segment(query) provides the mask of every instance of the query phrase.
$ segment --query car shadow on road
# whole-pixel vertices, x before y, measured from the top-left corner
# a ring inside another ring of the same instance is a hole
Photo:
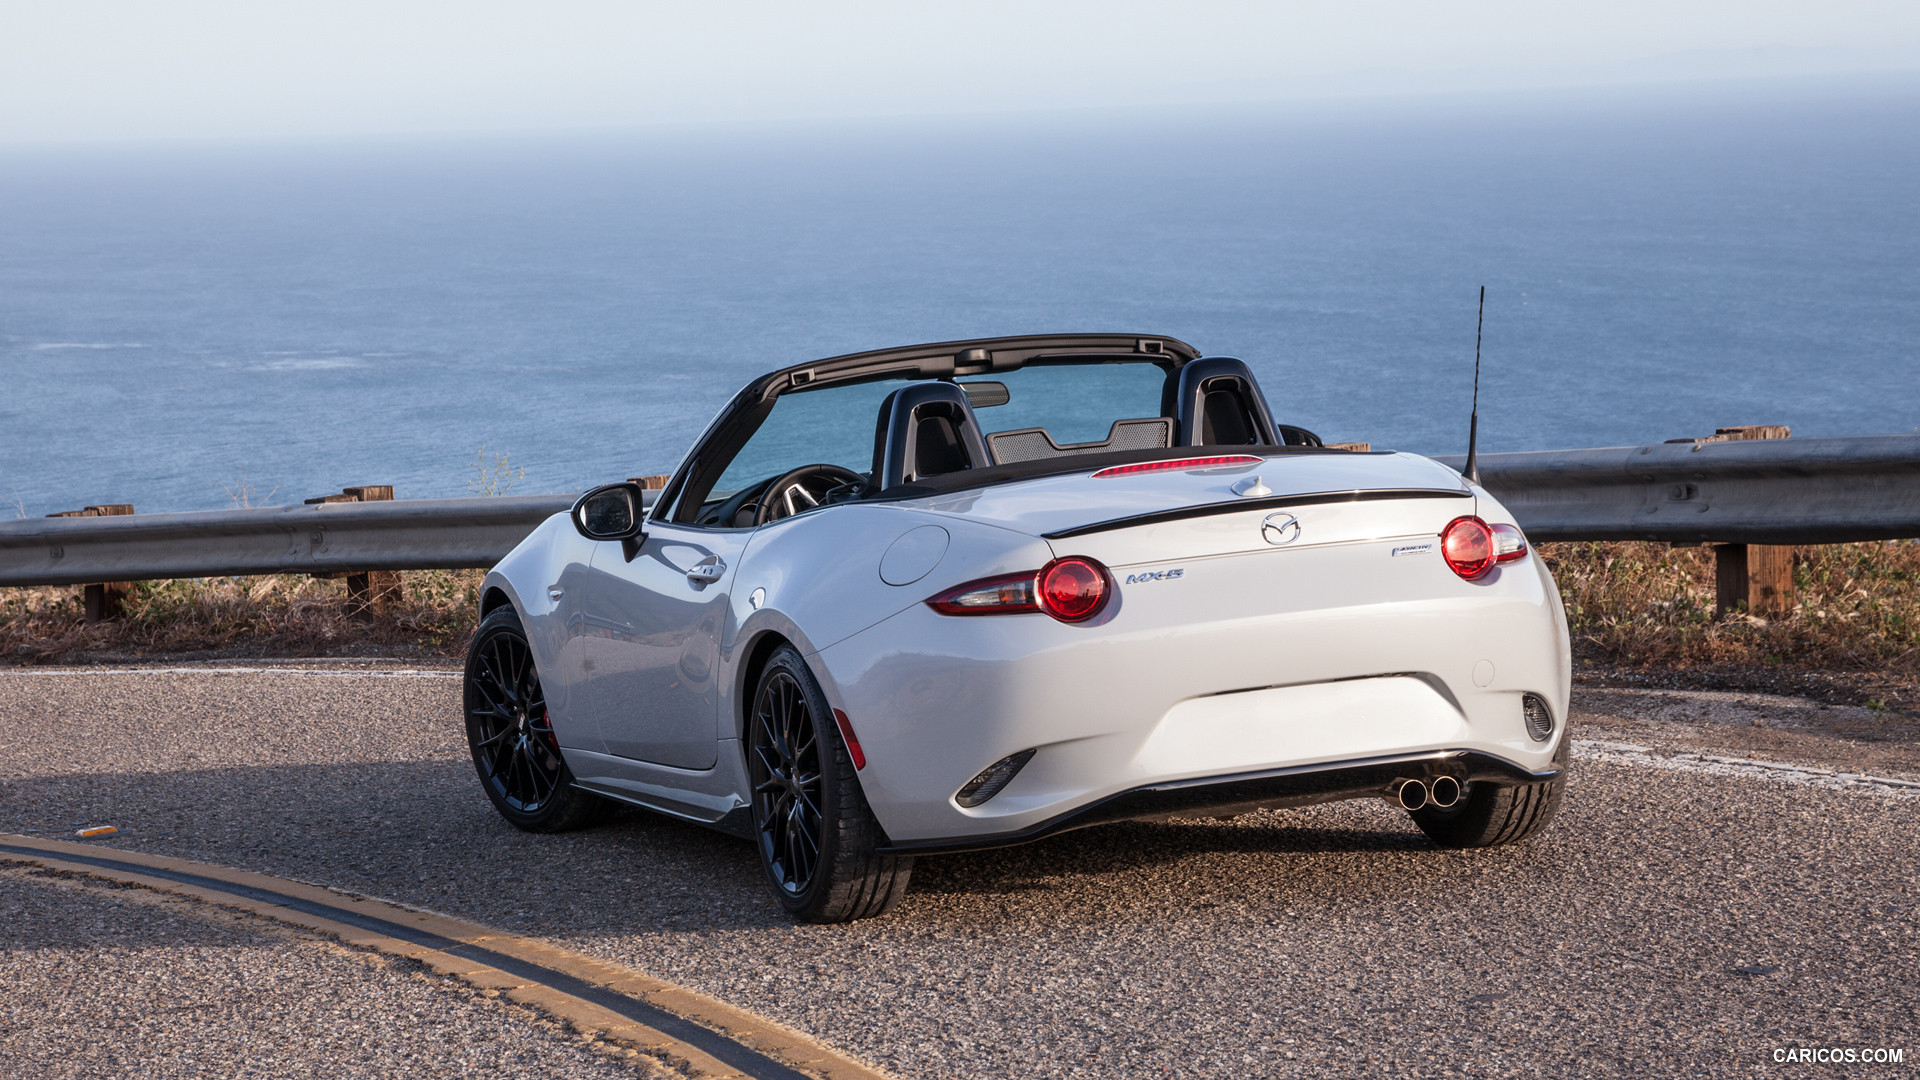
[[[0,781],[0,830],[68,838],[78,824],[112,824],[122,831],[107,844],[264,872],[414,904],[521,932],[568,933],[725,930],[789,924],[769,895],[753,846],[738,838],[639,809],[625,809],[597,828],[562,834],[525,834],[502,821],[481,793],[465,760],[317,765],[270,765],[140,774],[100,773]],[[1255,864],[1262,873],[1338,877],[1354,855],[1423,857],[1437,852],[1398,811],[1347,804],[1218,821],[1124,822],[1080,830],[1019,847],[920,859],[908,895],[951,899],[1094,888],[1123,879],[1149,877],[1198,861]]]
[[[71,840],[79,825],[114,825],[120,833],[100,845],[181,857],[281,876],[418,905],[514,930],[613,928],[656,922],[677,927],[761,924],[780,916],[768,899],[753,847],[738,838],[641,810],[625,809],[604,825],[571,833],[531,834],[510,827],[486,800],[465,760],[235,767],[158,773],[95,773],[0,781],[0,831]]]
[[[1167,869],[1197,859],[1247,856],[1298,863],[1300,856],[1340,856],[1367,853],[1433,853],[1439,851],[1410,825],[1398,830],[1364,821],[1307,823],[1284,815],[1264,814],[1231,822],[1199,821],[1121,822],[1074,831],[1018,847],[926,858],[916,867],[912,891],[924,893],[995,893],[1056,890],[1063,877],[1101,877]]]

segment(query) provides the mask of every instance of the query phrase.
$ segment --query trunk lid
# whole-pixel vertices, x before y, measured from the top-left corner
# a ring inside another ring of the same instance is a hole
[[[1115,569],[1165,560],[1397,538],[1416,543],[1434,539],[1452,518],[1475,512],[1471,489],[1455,471],[1421,456],[1399,453],[1294,453],[1265,456],[1259,463],[1226,467],[1144,472],[1096,477],[1091,471],[1052,476],[929,498],[919,506],[935,512],[953,513],[1047,539],[1058,554],[1086,554]],[[1234,490],[1257,477],[1265,492],[1243,494]]]

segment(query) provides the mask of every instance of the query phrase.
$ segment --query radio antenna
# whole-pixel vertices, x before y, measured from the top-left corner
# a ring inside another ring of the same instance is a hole
[[[1462,473],[1470,482],[1479,483],[1477,464],[1477,403],[1482,335],[1484,325],[1485,285],[1480,287],[1479,312],[1476,329],[1476,342],[1472,402],[1470,418],[1469,444]]]

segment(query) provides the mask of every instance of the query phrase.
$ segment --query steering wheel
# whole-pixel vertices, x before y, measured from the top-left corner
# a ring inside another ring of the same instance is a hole
[[[755,525],[761,525],[819,506],[828,501],[828,493],[851,484],[865,485],[868,477],[841,466],[825,463],[802,466],[777,477],[762,490],[754,520]]]

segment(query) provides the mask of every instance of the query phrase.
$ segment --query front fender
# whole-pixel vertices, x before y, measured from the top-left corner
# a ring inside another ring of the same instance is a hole
[[[577,660],[569,647],[577,635],[574,602],[567,594],[585,588],[595,543],[580,536],[564,512],[546,519],[486,575],[480,592],[483,600],[493,589],[505,594],[519,617],[528,640],[557,736],[563,746],[600,750],[597,728],[591,718],[576,715],[573,689],[578,681]],[[550,591],[556,587],[562,590],[557,598]]]

